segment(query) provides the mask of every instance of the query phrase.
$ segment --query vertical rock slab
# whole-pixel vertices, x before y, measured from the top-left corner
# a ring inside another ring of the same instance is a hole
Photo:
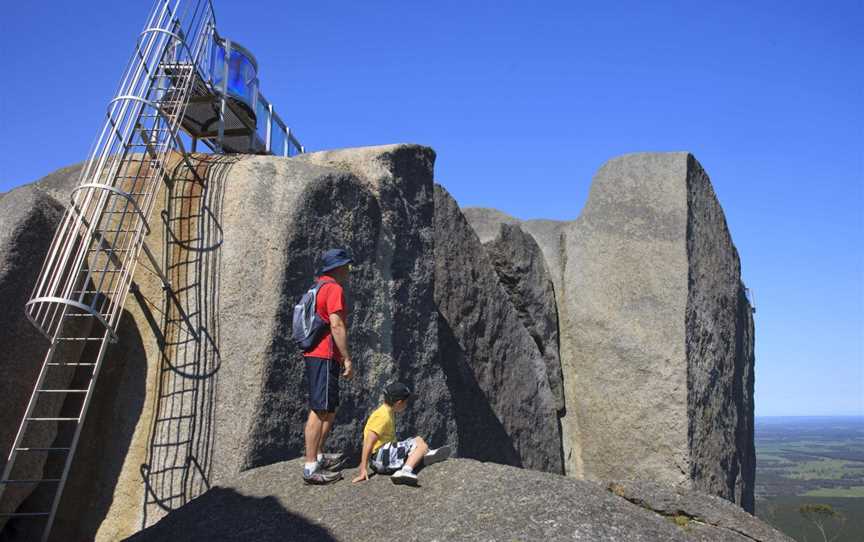
[[[290,338],[292,307],[311,283],[321,252],[333,246],[346,246],[356,260],[346,292],[349,308],[349,338],[357,376],[342,385],[342,401],[328,446],[359,455],[364,420],[380,400],[385,384],[403,378],[418,391],[418,400],[399,424],[400,432],[421,432],[434,444],[446,442],[455,432],[452,411],[443,373],[437,363],[437,324],[432,295],[432,168],[434,152],[412,144],[328,152],[289,159],[262,157],[244,159],[232,167],[226,182],[222,220],[225,239],[221,270],[221,345],[222,365],[216,403],[215,476],[217,480],[246,469],[294,457],[304,453],[303,429],[308,412],[302,357]]]
[[[558,318],[555,296],[550,276],[547,270],[541,250],[532,236],[524,232],[519,225],[501,224],[498,236],[484,245],[497,274],[501,284],[507,292],[520,320],[537,345],[544,360],[550,389],[555,399],[556,409],[563,414],[564,406],[563,380],[559,352]]]
[[[565,388],[569,414],[576,414],[577,429],[571,436],[579,450],[583,477],[596,480],[645,479],[705,489],[747,507],[752,497],[752,432],[752,372],[752,327],[741,304],[738,257],[715,196],[700,165],[687,153],[625,155],[607,162],[597,173],[583,214],[565,230],[564,294],[559,298],[563,359],[571,360],[574,376]]]
[[[380,269],[379,282],[371,287],[378,290],[376,305],[356,313],[357,323],[353,328],[359,348],[368,348],[369,361],[359,376],[372,396],[362,402],[379,401],[384,386],[395,378],[408,383],[417,394],[413,406],[400,416],[399,431],[405,434],[422,434],[434,447],[456,438],[450,393],[438,360],[438,322],[433,295],[434,275],[433,175],[435,154],[431,148],[410,144],[391,145],[319,152],[300,155],[297,159],[348,172],[355,176],[380,204],[380,229],[372,258],[357,263],[360,270]]]
[[[550,388],[543,358],[536,344],[521,322],[508,294],[501,286],[492,263],[452,197],[442,187],[435,185],[435,300],[441,316],[439,323],[441,358],[453,396],[459,439],[459,453],[464,456],[555,472],[563,472],[560,435],[557,424],[555,399]]]
[[[695,488],[708,493],[722,496],[739,504],[752,513],[754,509],[755,458],[753,417],[754,369],[754,324],[751,309],[741,282],[739,256],[732,243],[724,215],[707,175],[701,166],[692,156],[687,156],[687,190],[688,200],[687,247],[689,267],[689,288],[686,318],[688,373],[688,402],[690,463],[690,477]]]

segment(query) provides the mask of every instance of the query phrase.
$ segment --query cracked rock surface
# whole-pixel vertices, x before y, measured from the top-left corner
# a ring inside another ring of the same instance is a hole
[[[653,482],[640,481],[611,482],[606,486],[611,492],[636,505],[665,517],[672,518],[678,517],[684,525],[682,528],[692,540],[706,541],[741,542],[751,541],[766,542],[791,542],[790,538],[733,504],[721,498],[696,491],[674,488]]]

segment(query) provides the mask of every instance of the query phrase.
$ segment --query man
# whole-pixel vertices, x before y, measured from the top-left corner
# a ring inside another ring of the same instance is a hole
[[[319,342],[304,354],[306,375],[309,383],[310,410],[305,429],[306,456],[303,472],[303,480],[309,484],[326,484],[338,481],[342,478],[341,472],[333,472],[345,462],[342,454],[323,454],[324,444],[334,422],[339,401],[339,376],[349,380],[353,375],[352,362],[348,347],[347,314],[343,286],[348,280],[352,259],[344,249],[330,249],[323,254],[317,280],[324,283],[318,291],[315,310],[327,326]]]

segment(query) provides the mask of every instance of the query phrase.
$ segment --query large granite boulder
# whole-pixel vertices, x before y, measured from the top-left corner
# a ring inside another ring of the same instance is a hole
[[[634,478],[681,484],[725,497],[752,511],[754,478],[752,348],[750,310],[742,294],[738,256],[715,195],[701,166],[689,153],[648,153],[623,156],[607,162],[596,174],[587,204],[579,218],[565,231],[565,295],[560,311],[562,340],[574,379],[565,391],[578,423],[579,444],[585,477],[596,480]]]
[[[0,472],[4,468],[21,420],[48,349],[49,341],[26,319],[24,307],[29,298],[58,224],[63,215],[63,207],[38,188],[32,185],[15,189],[0,196],[0,297],[3,309],[0,313],[0,372],[0,395],[3,399],[4,408],[0,410]],[[46,458],[44,454],[20,454],[14,474],[23,479],[38,479]],[[20,485],[0,487],[3,513],[11,512],[33,491],[34,487]],[[42,424],[33,427],[38,433],[31,437],[47,446],[54,437],[56,430],[52,425]],[[40,414],[56,415],[62,405],[55,397],[47,396],[39,402]],[[64,380],[55,382],[61,387],[68,382],[68,374]],[[6,519],[0,519],[1,528]]]
[[[463,212],[484,243],[493,240],[500,226],[517,224],[534,237],[543,252],[554,284],[559,318],[566,415],[561,419],[566,473],[595,480],[636,478],[676,483],[725,497],[752,511],[755,462],[753,439],[753,319],[740,277],[740,263],[719,204],[705,172],[693,157],[686,153],[649,153],[628,155],[607,162],[595,176],[587,205],[575,222],[520,220],[495,210],[469,207]]]
[[[211,490],[128,540],[136,542],[210,540],[258,540],[335,541],[382,539],[417,540],[528,540],[655,541],[792,542],[788,538],[728,502],[692,492],[683,499],[675,489],[656,486],[637,494],[630,486],[614,487],[612,491],[596,484],[558,475],[457,458],[421,470],[419,489],[393,485],[386,476],[376,476],[360,485],[344,481],[328,487],[306,487],[294,474],[299,467],[298,460],[249,470]]]
[[[546,365],[537,345],[520,320],[519,314],[498,279],[495,268],[452,197],[440,185],[435,186],[435,301],[441,316],[439,327],[441,358],[451,388],[459,437],[459,451],[463,456],[555,472],[562,472],[561,440],[557,422],[555,398],[550,388]]]
[[[432,177],[433,151],[419,146],[394,146],[329,152],[295,159],[251,158],[238,162],[229,173],[223,207],[224,243],[221,272],[222,383],[217,401],[216,479],[245,469],[294,457],[304,452],[303,429],[308,412],[301,357],[290,339],[291,315],[295,302],[309,286],[323,248],[345,246],[357,260],[347,289],[350,341],[357,374],[354,381],[343,383],[342,402],[329,443],[333,449],[359,454],[364,418],[380,402],[382,389],[390,380],[403,379],[419,393],[415,406],[401,422],[400,431],[415,433],[421,428],[430,442],[443,443],[454,433],[453,418],[443,372],[435,362],[437,330],[432,294]]]
[[[348,289],[349,321],[357,377],[343,384],[343,399],[330,447],[359,455],[363,421],[380,400],[384,385],[397,378],[406,381],[418,392],[415,406],[399,418],[400,435],[421,433],[432,443],[456,442],[455,422],[445,375],[438,362],[438,317],[433,298],[433,150],[413,144],[310,154],[301,158],[197,156],[197,176],[180,165],[173,173],[172,188],[157,199],[147,243],[160,260],[173,288],[168,296],[147,261],[138,267],[118,343],[112,346],[85,429],[54,531],[55,538],[114,540],[134,532],[198,496],[212,484],[252,467],[299,456],[303,451],[303,426],[308,412],[301,356],[290,340],[291,310],[310,283],[321,251],[332,246],[346,246],[357,260]],[[63,184],[55,174],[49,181],[62,194]]]
[[[559,354],[559,341],[557,309],[554,290],[541,250],[532,236],[524,232],[518,224],[501,224],[498,236],[483,245],[494,266],[500,282],[509,295],[521,321],[537,345],[546,365],[547,379],[555,400],[556,408],[561,414],[565,408],[561,364]]]

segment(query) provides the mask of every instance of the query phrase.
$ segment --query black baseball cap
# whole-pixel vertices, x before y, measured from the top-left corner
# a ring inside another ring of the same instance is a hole
[[[389,401],[393,402],[405,399],[407,399],[412,396],[412,391],[404,384],[400,382],[396,382],[388,385],[385,389],[385,396]]]
[[[321,267],[319,273],[320,274],[354,262],[345,249],[338,248],[328,250],[321,256]]]

